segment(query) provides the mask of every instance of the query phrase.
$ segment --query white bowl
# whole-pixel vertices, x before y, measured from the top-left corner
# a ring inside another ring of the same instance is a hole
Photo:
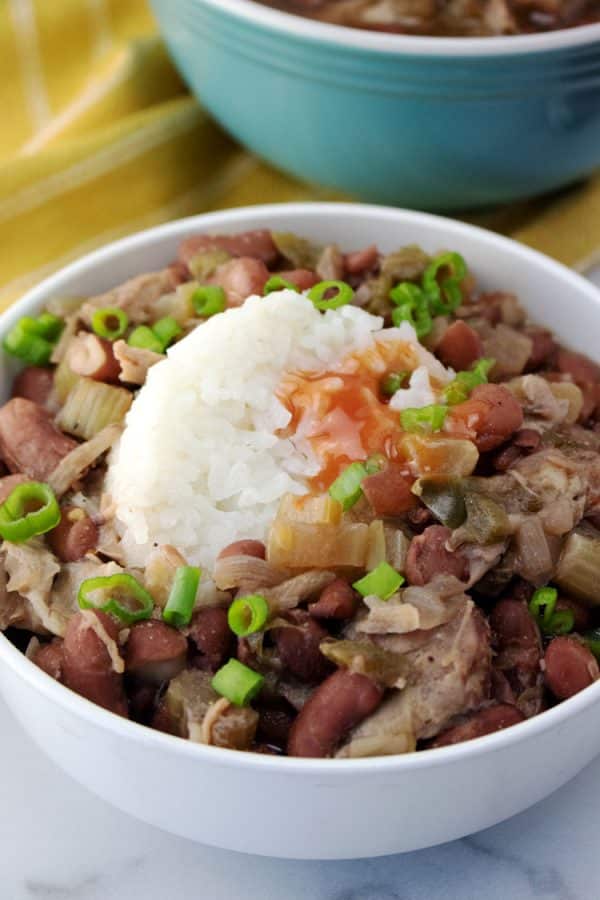
[[[455,746],[400,756],[358,760],[310,760],[254,755],[198,745],[151,730],[115,716],[54,682],[0,635],[0,691],[25,730],[58,765],[99,796],[144,821],[205,844],[252,853],[283,857],[335,859],[382,855],[421,848],[453,839],[492,825],[530,806],[569,780],[600,751],[600,682],[535,718],[498,733]],[[295,231],[318,239],[336,240],[349,250],[375,241],[384,251],[415,241],[431,251],[448,247],[464,253],[482,286],[517,292],[534,319],[551,327],[567,345],[596,357],[600,293],[585,280],[538,253],[489,232],[433,216],[384,208],[341,204],[300,204],[257,207],[186,219],[127,238],[85,257],[35,288],[0,319],[0,336],[22,315],[34,312],[55,294],[93,294],[141,271],[157,268],[173,259],[179,240],[198,231],[233,232],[263,226]],[[2,361],[3,391],[8,396],[11,365]]]

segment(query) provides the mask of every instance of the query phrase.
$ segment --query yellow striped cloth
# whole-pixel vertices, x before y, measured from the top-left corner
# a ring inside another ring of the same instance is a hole
[[[191,98],[170,63],[145,0],[0,0],[0,108],[4,117],[0,134],[0,310],[47,274],[93,248],[128,233],[181,215],[253,203],[328,198],[334,194],[293,180],[257,160],[229,139]],[[526,203],[491,213],[467,218],[508,233],[580,269],[600,259],[600,176],[553,199]]]

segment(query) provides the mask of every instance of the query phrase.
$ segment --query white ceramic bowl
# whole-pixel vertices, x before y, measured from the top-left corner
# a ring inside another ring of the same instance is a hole
[[[193,744],[134,724],[103,710],[51,680],[0,635],[0,689],[12,711],[32,738],[59,766],[98,795],[140,819],[202,843],[263,855],[303,858],[353,858],[407,851],[450,840],[492,825],[530,806],[569,780],[600,751],[600,682],[551,710],[507,730],[460,745],[402,756],[346,761],[290,759],[236,752]],[[517,292],[534,319],[551,327],[567,345],[596,357],[600,294],[585,280],[543,256],[490,232],[428,215],[376,207],[324,204],[255,207],[183,220],[130,237],[87,256],[34,289],[0,319],[1,335],[23,314],[32,313],[54,294],[94,294],[131,275],[161,266],[172,260],[179,240],[197,231],[232,232],[263,226],[295,231],[320,239],[334,239],[350,249],[375,241],[384,251],[414,241],[428,249],[451,248],[465,254],[481,285]],[[2,360],[3,393],[8,396],[10,367]]]

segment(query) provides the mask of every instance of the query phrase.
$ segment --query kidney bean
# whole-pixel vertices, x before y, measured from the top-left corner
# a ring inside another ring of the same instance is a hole
[[[61,460],[78,445],[75,441],[65,435],[54,425],[49,416],[42,408],[30,400],[16,397],[0,408],[0,455],[11,472],[20,472],[35,480],[45,481]]]
[[[329,584],[321,593],[318,600],[308,606],[308,612],[315,618],[346,620],[352,619],[359,605],[359,599],[357,594],[347,582],[338,578]]]
[[[464,721],[449,728],[438,735],[427,745],[431,748],[437,748],[451,745],[483,736],[502,730],[524,720],[524,715],[514,706],[506,704],[494,704],[470,714]]]
[[[400,515],[413,508],[417,503],[417,499],[411,491],[410,486],[404,475],[404,469],[399,464],[389,463],[382,471],[366,476],[362,482],[362,489],[376,516],[393,516]]]
[[[112,342],[94,334],[82,332],[76,336],[69,346],[68,351],[68,363],[72,371],[84,377],[88,377],[94,380],[109,383],[118,383],[121,370],[121,364],[114,354]]]
[[[421,533],[427,527],[435,522],[435,518],[430,510],[419,502],[417,506],[406,514],[406,519],[413,530]]]
[[[542,681],[540,664],[542,656],[541,638],[538,626],[530,614],[525,601],[510,597],[502,599],[494,606],[489,618],[497,651],[495,666],[504,676],[512,691],[519,709],[528,717],[540,711],[542,702]]]
[[[468,561],[460,549],[453,551],[446,550],[445,544],[451,534],[451,530],[441,525],[431,525],[421,535],[414,537],[411,541],[406,558],[405,573],[410,584],[420,586],[427,584],[438,574],[453,575],[461,581],[468,581],[469,567]]]
[[[279,253],[269,230],[259,229],[234,235],[198,235],[188,238],[181,243],[179,249],[179,259],[187,265],[197,254],[217,249],[222,250],[235,257],[250,257],[261,260],[267,265],[271,265],[277,260]]]
[[[307,269],[296,269],[292,270],[287,270],[275,273],[297,287],[301,292],[309,289],[322,280],[319,277],[314,271]]]
[[[91,617],[95,616],[106,633],[111,640],[117,641],[119,629],[116,623],[107,615],[101,612],[87,611],[76,613],[69,621],[64,638],[63,647],[63,682],[71,689],[95,703],[119,715],[127,717],[127,704],[123,688],[123,675],[115,672],[109,652],[104,642],[94,629]]]
[[[282,665],[290,673],[303,682],[310,683],[318,683],[330,673],[332,665],[320,651],[319,645],[328,636],[328,632],[305,612],[301,610],[295,610],[287,614],[294,627],[274,628],[271,633],[275,642]]]
[[[144,724],[148,724],[151,722],[156,710],[156,702],[157,690],[156,685],[134,681],[128,685],[127,691],[127,695],[129,703],[129,713],[131,718],[135,721]]]
[[[584,604],[573,598],[563,595],[559,595],[556,605],[556,611],[567,610],[572,611],[574,618],[574,630],[578,632],[586,631],[592,627],[592,610]]]
[[[232,654],[234,647],[234,637],[228,625],[226,609],[219,607],[206,607],[198,610],[194,613],[189,630],[189,637],[196,651],[192,657],[192,663],[196,668],[206,671],[216,671],[227,659]]]
[[[449,419],[450,430],[458,434],[463,434],[473,440],[480,452],[487,452],[501,445],[523,425],[523,408],[508,389],[501,385],[491,384],[483,384],[476,387],[468,400],[453,407]]]
[[[280,748],[285,748],[287,744],[291,727],[295,717],[295,712],[286,704],[286,708],[267,707],[259,710],[259,719],[257,733],[258,740]]]
[[[162,682],[171,680],[185,668],[188,646],[185,636],[165,623],[157,620],[147,620],[133,625],[130,630],[126,648],[125,661],[126,671],[142,681],[159,686]]]
[[[61,520],[55,528],[47,534],[47,539],[50,547],[57,557],[64,562],[73,562],[81,559],[89,552],[96,548],[99,535],[98,527],[86,512],[80,508],[68,506],[61,509]]]
[[[547,363],[556,351],[557,346],[551,333],[544,329],[531,328],[526,330],[526,335],[532,340],[532,349],[524,371],[530,372],[535,370]]]
[[[600,677],[600,670],[594,656],[586,646],[573,637],[560,636],[555,638],[549,643],[544,656],[545,666],[545,683],[554,696],[561,700],[569,698],[590,685]]]
[[[32,661],[45,672],[53,678],[60,682],[62,677],[63,661],[63,640],[55,638],[50,642],[41,645],[32,658]]]
[[[266,555],[266,548],[264,543],[260,541],[247,539],[249,540],[239,540],[228,545],[220,551],[217,558],[221,559],[232,556],[249,556],[261,559],[265,559]]]
[[[457,320],[450,325],[443,334],[441,339],[435,348],[435,354],[446,366],[450,366],[457,371],[461,371],[469,369],[473,363],[483,355],[483,343],[477,332],[462,320]]]
[[[379,260],[379,252],[377,246],[373,244],[361,250],[348,253],[344,257],[344,263],[346,271],[351,274],[360,274],[365,271],[372,269],[376,266]]]
[[[46,368],[34,366],[28,366],[21,370],[14,380],[12,388],[12,397],[20,397],[31,401],[42,407],[46,407],[53,390],[54,384],[54,370],[50,368]]]
[[[310,757],[330,757],[348,733],[376,710],[383,697],[383,689],[364,675],[357,673],[352,673],[345,669],[338,669],[323,682],[311,695],[291,727],[287,748],[289,756]]]
[[[576,384],[600,381],[600,367],[583,355],[578,353],[566,350],[561,348],[558,352],[556,360],[557,368],[561,373],[570,375],[573,380]]]
[[[541,434],[533,429],[522,429],[514,435],[511,443],[500,449],[494,456],[492,461],[495,469],[502,472],[510,468],[517,460],[538,450],[541,444]]]

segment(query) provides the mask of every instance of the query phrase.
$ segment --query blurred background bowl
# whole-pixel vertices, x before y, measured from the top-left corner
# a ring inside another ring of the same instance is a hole
[[[440,38],[385,34],[329,25],[276,11],[249,0],[152,0],[152,5],[177,66],[202,103],[228,131],[257,154],[290,173],[369,201],[440,210],[474,208],[540,194],[582,178],[600,164],[600,24],[541,34],[488,38]]]

